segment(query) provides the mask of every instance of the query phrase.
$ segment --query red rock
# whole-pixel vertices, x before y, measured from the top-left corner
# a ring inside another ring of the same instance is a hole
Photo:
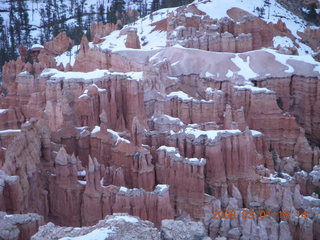
[[[127,36],[126,47],[135,49],[121,51],[101,50],[99,43],[103,37],[115,29],[117,25],[93,24],[91,29],[95,40],[92,45],[84,35],[74,66],[57,64],[54,58],[63,53],[73,45],[64,32],[45,45],[45,49],[33,54],[33,63],[25,61],[30,54],[20,47],[21,58],[5,64],[3,74],[4,82],[0,105],[0,209],[9,213],[35,212],[43,216],[44,220],[67,226],[93,225],[110,213],[124,212],[153,221],[158,227],[165,218],[189,218],[201,221],[214,239],[219,236],[236,239],[240,237],[273,238],[296,238],[304,234],[311,239],[317,234],[318,221],[316,217],[320,202],[313,193],[318,185],[318,168],[320,153],[318,146],[320,133],[319,120],[319,88],[315,61],[311,64],[290,58],[285,65],[277,61],[274,51],[250,50],[273,46],[273,36],[286,36],[294,40],[283,22],[269,24],[239,9],[232,9],[227,13],[231,18],[211,19],[193,5],[179,8],[167,18],[153,24],[156,30],[167,31],[168,46],[178,43],[187,48],[173,47],[155,50],[137,50],[141,47],[136,29],[128,28],[120,32]],[[241,212],[246,208],[257,211],[266,210],[310,211],[310,216],[302,221],[295,217],[283,222],[275,213],[271,219],[212,219],[212,211],[224,209]],[[254,77],[250,79],[243,72],[242,65],[250,68]],[[298,165],[307,172],[298,171]],[[42,71],[48,67],[56,68]]]
[[[73,41],[69,38],[65,32],[62,32],[58,34],[52,41],[45,43],[44,48],[48,51],[53,54],[59,55],[63,53],[68,50],[69,47],[73,45]]]
[[[118,25],[111,23],[104,24],[101,22],[94,23],[96,22],[92,23],[91,22],[90,28],[91,36],[94,38],[100,38],[104,37],[108,35],[113,31],[118,29]]]
[[[135,28],[131,28],[126,31],[127,37],[125,44],[126,47],[129,48],[138,49],[142,48],[140,46],[140,42],[139,37],[137,33],[137,29]]]

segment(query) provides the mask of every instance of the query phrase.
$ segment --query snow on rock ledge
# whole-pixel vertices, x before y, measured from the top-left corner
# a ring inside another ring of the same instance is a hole
[[[138,81],[142,80],[142,72],[130,72],[126,73],[114,72],[107,70],[97,70],[90,72],[64,72],[54,69],[49,69],[44,69],[40,76],[40,77],[49,78],[49,80],[53,81],[57,81],[61,80],[66,81],[91,81],[97,79],[101,79],[107,76],[113,75],[114,76],[118,76],[126,78],[128,80],[133,80]]]
[[[261,88],[250,85],[245,85],[243,86],[234,86],[235,89],[240,91],[247,90],[251,91],[254,94],[265,93],[269,93],[274,94],[275,92],[270,90],[266,88]]]
[[[249,80],[262,80],[266,78],[280,78],[289,77],[294,74],[309,77],[315,77],[319,76],[320,70],[320,63],[316,61],[309,55],[297,56],[281,54],[274,50],[268,49],[251,51],[237,54],[233,53],[211,52],[202,50],[187,48],[168,47],[160,51],[150,58],[150,64],[155,66],[163,61],[163,59],[171,63],[175,63],[173,66],[169,65],[172,77],[178,77],[184,75],[196,74],[202,78],[206,78],[212,81],[223,81],[227,80],[239,84],[245,84]],[[189,99],[186,95],[175,93],[173,94]]]
[[[185,158],[181,156],[178,149],[173,147],[163,146],[162,146],[158,148],[158,151],[165,151],[168,155],[174,161],[182,162],[188,164],[196,166],[204,166],[206,163],[206,159],[202,158]]]
[[[106,239],[111,240],[125,239],[140,240],[142,235],[144,240],[161,240],[160,235],[157,230],[151,222],[141,220],[139,217],[131,216],[125,213],[114,213],[113,215],[107,216],[104,220],[100,220],[96,225],[92,226],[79,228],[80,227],[63,227],[57,226],[52,223],[51,222],[39,228],[39,232],[32,236],[30,240],[57,240],[55,239],[64,240],[102,240]]]

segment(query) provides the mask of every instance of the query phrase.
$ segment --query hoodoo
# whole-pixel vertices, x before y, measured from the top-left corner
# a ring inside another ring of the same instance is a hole
[[[44,1],[25,0],[0,3],[0,26],[13,30],[7,35],[0,27],[0,44],[2,71],[2,84],[0,88],[0,239],[67,240],[146,239],[173,240],[214,239],[242,240],[246,239],[277,240],[320,240],[320,63],[318,58],[320,49],[320,1],[264,0],[143,1],[68,1],[63,5],[54,0],[50,6]],[[52,10],[53,5],[57,10],[56,21],[44,9]],[[34,13],[33,20],[17,20],[18,12],[27,18]],[[7,24],[24,24],[19,33]]]

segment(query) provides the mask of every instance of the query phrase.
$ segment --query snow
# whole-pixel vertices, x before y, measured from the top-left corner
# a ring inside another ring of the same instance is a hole
[[[40,77],[44,77],[44,78],[53,76],[54,75],[58,73],[60,73],[60,71],[56,69],[51,68],[47,68],[45,69],[44,69],[40,75]]]
[[[262,136],[264,134],[260,132],[255,130],[249,130],[251,131],[251,135],[255,137],[260,136]]]
[[[86,171],[84,170],[80,171],[78,171],[77,175],[78,177],[82,177],[86,176]]]
[[[8,109],[0,109],[0,115],[3,114],[7,113],[8,111]]]
[[[212,94],[215,93],[219,94],[223,94],[223,91],[221,90],[214,89],[210,87],[208,87],[208,89],[207,87],[205,91],[207,95],[208,94]]]
[[[127,72],[126,75],[133,80],[140,81],[143,79],[143,72]]]
[[[189,12],[185,14],[186,17],[191,18],[195,15],[190,12]]]
[[[296,174],[301,175],[303,177],[307,177],[308,175],[308,173],[306,171],[302,170],[297,172],[296,173]]]
[[[44,47],[44,46],[40,44],[33,44],[31,48],[30,47],[31,50],[36,49],[40,49],[38,48],[43,49]]]
[[[173,123],[171,124],[177,124],[181,126],[184,126],[184,124],[181,120],[181,119],[170,116],[165,114],[161,114],[160,116],[154,117],[154,115],[151,119],[154,121],[160,122],[160,123],[164,120],[171,122]]]
[[[179,64],[179,61],[175,62],[170,65],[173,67],[178,64]]]
[[[76,237],[65,237],[58,239],[61,240],[103,240],[107,239],[110,233],[114,233],[114,230],[111,228],[98,228],[100,229],[96,229],[89,233],[85,235]]]
[[[202,136],[206,136],[207,138],[211,140],[215,140],[217,136],[218,136],[221,134],[237,134],[241,133],[241,131],[237,129],[238,130],[211,130],[205,131],[191,128],[187,127],[184,131],[187,135],[193,135],[196,139]]]
[[[181,45],[177,43],[173,46],[171,47],[178,48],[184,49],[182,48],[185,48]],[[178,26],[177,29],[180,27],[185,28],[182,26]]]
[[[266,51],[274,55],[275,56],[275,60],[279,62],[283,65],[287,66],[288,69],[284,71],[287,73],[292,73],[294,72],[294,68],[288,63],[288,59],[289,60],[301,61],[309,64],[315,65],[313,71],[319,72],[320,74],[320,64],[310,55],[303,55],[299,56],[293,55],[289,55],[281,54],[271,49],[263,49]]]
[[[95,126],[95,127],[91,132],[91,134],[94,134],[100,132],[101,129],[100,126]]]
[[[168,8],[166,9],[161,9],[152,13],[152,18],[150,15],[138,20],[131,24],[124,26],[123,29],[135,27],[137,29],[137,33],[140,40],[141,47],[141,51],[146,50],[151,50],[160,49],[166,46],[166,39],[167,35],[166,31],[156,30],[155,22],[156,23],[167,18],[171,12],[177,8]],[[124,50],[131,50],[125,47],[125,43],[127,36],[124,34],[121,35],[121,30],[117,30],[108,35],[103,38],[104,42],[97,44],[93,44],[93,47],[97,47],[103,51],[108,49],[114,52]]]
[[[201,102],[199,101],[209,103],[214,102],[211,100],[207,100],[201,99],[203,100],[194,99],[194,98],[190,96],[186,93],[182,91],[175,91],[177,92],[172,92],[167,95],[168,98],[172,98],[176,97],[182,100],[183,101],[190,101]]]
[[[234,86],[234,88],[241,91],[242,90],[248,90],[252,92],[253,94],[266,93],[274,93],[274,92],[266,88],[261,88],[250,85],[246,85],[242,86]]]
[[[80,99],[85,97],[89,97],[87,88],[86,90],[84,90],[83,94],[78,97]]]
[[[277,173],[273,174],[270,174],[269,177],[263,177],[263,178],[272,180],[273,181],[283,183],[287,183],[287,182],[292,180],[293,179],[289,174],[283,173],[282,172],[283,178],[277,177],[276,178]]]
[[[303,196],[304,199],[309,201],[320,200],[311,196]]]
[[[294,68],[291,65],[287,64],[288,57],[286,56],[288,55],[278,54],[274,54],[275,56],[275,60],[286,66],[288,69],[284,71],[287,73],[292,73],[294,72]]]
[[[320,29],[320,27],[316,26],[310,26],[309,28],[312,30],[316,30]]]
[[[185,158],[188,160],[192,163],[199,165],[207,163],[205,162],[207,161],[203,158]]]
[[[177,148],[173,147],[164,146],[164,145],[160,147],[159,146],[158,150],[166,151],[167,152],[177,152]]]
[[[31,34],[32,38],[40,39],[41,31],[41,16],[40,11],[41,13],[41,8],[45,9],[46,3],[49,1],[45,0],[26,0],[26,4],[28,9],[29,22],[32,27]],[[107,10],[112,1],[108,0],[109,1],[103,0],[86,0],[84,6],[84,12],[86,13],[90,12],[91,5],[93,5],[95,12],[98,12],[98,8],[102,2]],[[76,7],[72,8],[71,1],[62,1],[66,6],[66,10],[64,13],[66,18],[69,18],[71,16],[75,16],[75,11]],[[138,1],[125,0],[125,9],[139,9],[140,5]],[[9,25],[9,11],[7,12],[0,12],[0,16],[4,17],[4,23]],[[0,3],[2,10],[9,9],[9,1],[2,0]],[[144,1],[148,4],[148,9],[152,8],[151,7],[152,0],[148,0]],[[76,24],[75,19],[71,19],[66,22],[68,24]],[[83,23],[86,19],[86,17],[82,17]],[[81,1],[74,1],[79,3]],[[56,1],[59,3],[61,1]]]
[[[19,133],[22,131],[19,129],[10,129],[6,130],[2,130],[1,129],[0,134],[13,133]]]
[[[122,220],[123,220],[130,223],[138,223],[139,221],[138,219],[132,216],[115,216],[115,217],[114,219],[110,219],[109,221]]]
[[[59,80],[72,81],[77,80],[88,81],[102,78],[109,75],[117,75],[125,77],[127,80],[131,80],[140,81],[142,78],[142,72],[128,72],[126,73],[114,72],[107,70],[101,70],[97,69],[93,71],[89,72],[64,72],[48,68],[50,69],[44,69],[40,76],[41,77],[50,77],[50,80]]]
[[[187,94],[182,91],[175,91],[177,92],[172,92],[166,96],[170,98],[177,97],[185,101],[190,101],[194,98],[191,97]]]
[[[215,76],[216,75],[209,72],[206,72],[205,75],[205,77],[210,78]]]
[[[160,192],[163,192],[168,190],[169,189],[169,185],[163,184],[159,184],[156,186],[156,190]]]
[[[120,187],[119,191],[122,192],[127,192],[128,190],[128,188],[124,187]]]
[[[51,79],[57,80],[61,80],[63,79],[67,80],[74,79],[82,79],[87,80],[98,79],[102,78],[106,75],[110,73],[109,72],[108,70],[98,70],[97,68],[97,70],[90,72],[84,73],[86,72],[59,72],[52,76],[51,75]]]
[[[307,203],[307,205],[311,205],[315,207],[319,207],[320,205],[320,199],[312,196],[303,196],[303,198]]]
[[[119,141],[123,141],[129,144],[130,144],[130,141],[124,138],[120,137],[118,133],[110,129],[107,129],[107,132],[113,135],[113,136],[116,140],[116,144],[118,144]]]
[[[229,68],[228,71],[226,75],[227,78],[231,78],[234,74]]]
[[[208,87],[207,89],[206,87],[206,91],[205,89],[206,94],[212,94],[214,91],[214,89],[210,87]]]
[[[105,92],[108,90],[100,88],[95,84],[91,84],[90,86],[97,87],[95,88],[99,91],[97,92]]]
[[[82,185],[86,185],[87,182],[86,181],[78,180],[78,182]]]
[[[31,74],[27,71],[22,71],[24,72],[21,72],[17,75],[20,77],[24,77],[29,75]]]
[[[80,127],[74,127],[78,130],[83,130],[88,128],[88,126],[84,126]]]
[[[178,149],[174,147],[162,146],[157,149],[161,151],[166,151],[170,156],[174,156],[176,158],[172,158],[172,160],[179,161],[181,161],[187,164],[195,165],[198,166],[202,166],[206,164],[206,159],[202,158],[185,158],[181,156]]]
[[[67,51],[60,55],[56,57],[55,58],[57,65],[63,64],[64,68],[66,67],[68,63],[72,66],[74,66],[75,61],[77,56],[77,52],[79,51],[80,47],[80,45],[76,45],[72,47],[70,51]]]
[[[259,13],[255,10],[257,6],[258,7],[264,7],[264,0],[230,0],[226,1],[216,0],[212,0],[210,1],[199,1],[196,4],[197,8],[202,11],[209,15],[212,19],[217,19],[225,17],[228,17],[227,11],[232,8],[235,7],[242,9],[258,17]],[[296,43],[299,45],[302,50],[298,49],[300,55],[306,55],[305,49],[305,45],[300,41],[301,37],[298,35],[298,31],[303,32],[307,24],[304,20],[287,10],[280,4],[275,0],[270,0],[270,16],[268,19],[268,12],[269,10],[266,6],[266,12],[263,18],[264,21],[269,22],[276,24],[280,18],[291,32],[297,39]],[[309,53],[313,53],[312,49],[308,48]]]
[[[237,72],[239,76],[240,75],[244,77],[243,78],[247,80],[252,79],[259,77],[259,74],[255,73],[250,67],[250,56],[247,56],[246,61],[244,61],[238,54],[233,58],[231,58],[231,61],[241,70]]]
[[[287,37],[275,36],[273,39],[273,45],[276,49],[278,46],[283,47],[294,47],[294,44],[291,39]]]

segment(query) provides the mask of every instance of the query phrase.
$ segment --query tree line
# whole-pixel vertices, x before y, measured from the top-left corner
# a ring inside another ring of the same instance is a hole
[[[125,12],[129,4],[134,4],[138,6],[137,11],[137,17],[143,17],[161,8],[175,7],[193,2],[190,0],[133,0],[129,1],[121,0],[105,0],[99,5],[92,5],[88,6],[88,0],[68,0],[68,5],[65,0],[48,0],[44,1],[38,0],[8,0],[9,9],[0,9],[2,12],[7,11],[9,18],[6,22],[0,15],[0,73],[5,62],[17,58],[18,54],[17,50],[19,45],[23,45],[29,49],[33,44],[38,43],[42,44],[49,41],[64,30],[70,38],[74,40],[75,44],[79,44],[82,36],[85,33],[90,41],[91,39],[89,28],[92,22],[115,23],[120,19],[123,25],[127,24],[135,19],[128,18]],[[30,20],[34,12],[34,4],[41,6],[40,11],[40,22],[39,26],[31,25]],[[37,36],[34,36],[33,32],[37,32]]]

